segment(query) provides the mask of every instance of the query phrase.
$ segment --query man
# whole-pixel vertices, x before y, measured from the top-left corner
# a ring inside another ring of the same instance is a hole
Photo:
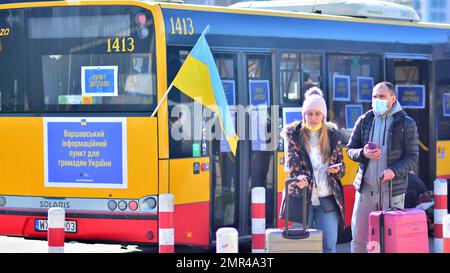
[[[419,152],[417,127],[415,121],[409,117],[398,102],[394,86],[388,82],[381,82],[373,88],[372,110],[361,116],[356,123],[347,147],[347,153],[350,159],[360,163],[358,172],[354,184],[356,191],[352,222],[352,232],[353,240],[351,244],[351,253],[358,253],[367,252],[368,230],[368,216],[373,211],[379,210],[380,190],[380,180],[381,184],[381,194],[383,194],[383,210],[393,207],[403,208],[408,181],[408,175],[410,171],[414,171],[417,167]],[[389,205],[389,185],[388,181],[392,182],[392,203]]]

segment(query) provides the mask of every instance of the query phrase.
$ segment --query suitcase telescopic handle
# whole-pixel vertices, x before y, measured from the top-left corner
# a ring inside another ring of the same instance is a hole
[[[288,187],[289,189],[289,185],[292,181],[293,180],[289,179],[285,182],[285,218],[284,216],[285,229],[282,236],[288,239],[304,239],[309,237],[309,233],[307,230],[307,217],[306,213],[307,209],[307,187],[305,187],[302,191],[303,216],[302,217],[303,226],[301,231],[300,233],[296,232],[290,232],[293,234],[290,234],[288,224],[289,226],[289,219],[288,221],[289,213],[289,198],[290,200],[289,192]]]
[[[383,205],[382,207],[383,201],[383,193],[382,188],[384,177],[382,174],[379,178],[379,210],[382,211],[383,209]],[[388,181],[389,191],[389,196],[388,194],[389,199],[388,210],[392,209],[391,208],[392,202],[392,181],[390,180]]]
[[[303,233],[306,234],[307,234],[307,187],[306,187],[302,190],[303,202],[303,218],[302,216],[303,224],[302,222],[303,229]]]
[[[379,226],[380,234],[379,233],[380,239],[380,251],[381,253],[385,253],[385,231],[384,233],[385,227],[384,218],[385,214],[383,210],[382,203],[383,205],[383,193],[382,188],[384,177],[382,174],[379,178],[379,211],[381,211],[379,222]],[[388,181],[389,185],[389,200],[388,209],[389,211],[392,203],[392,181],[390,180]]]
[[[288,179],[285,183],[285,215],[284,219],[285,227],[285,233],[287,236],[288,232],[288,227],[289,203],[289,186],[290,182]]]

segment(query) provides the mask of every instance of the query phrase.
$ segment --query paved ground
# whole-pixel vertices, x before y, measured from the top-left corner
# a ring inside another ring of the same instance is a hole
[[[347,244],[338,244],[336,248],[337,253],[350,253],[350,243],[345,243]]]
[[[64,253],[158,253],[158,246],[151,247],[151,246],[142,247],[134,245],[122,246],[118,244],[83,243],[77,242],[66,242],[64,248]],[[14,237],[0,236],[0,253],[48,253],[48,246],[47,241],[43,240],[26,239]],[[208,249],[188,247],[184,246],[177,246],[175,250],[178,253],[191,253],[208,252]]]
[[[37,240],[30,240],[28,239],[0,236],[0,253],[48,253],[48,248],[47,241]],[[65,244],[65,253],[121,253],[134,251],[136,247],[131,246],[123,250],[120,245],[98,244],[89,244],[70,242]]]
[[[126,247],[116,244],[91,244],[75,242],[66,242],[65,247],[65,253],[157,253],[158,251],[157,247],[142,247],[131,245]],[[0,236],[0,253],[47,253],[48,251],[47,241],[39,240],[34,240],[12,237]],[[208,251],[204,249],[185,247],[177,247],[175,252],[186,253],[192,252],[195,253]],[[350,243],[337,245],[337,253],[350,253]],[[248,246],[240,247],[240,251],[245,253],[251,251]],[[433,239],[430,237],[430,251],[433,252]],[[214,251],[214,248],[209,251]]]

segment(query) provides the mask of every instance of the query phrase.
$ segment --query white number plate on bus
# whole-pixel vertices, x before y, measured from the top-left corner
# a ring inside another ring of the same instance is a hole
[[[35,230],[38,231],[47,231],[48,229],[48,223],[46,219],[35,219]],[[65,232],[72,233],[76,233],[77,231],[77,222],[75,221],[65,221]]]

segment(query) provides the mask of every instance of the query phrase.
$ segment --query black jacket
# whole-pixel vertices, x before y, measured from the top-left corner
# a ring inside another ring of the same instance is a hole
[[[394,119],[390,128],[388,128],[389,136],[388,140],[387,164],[388,168],[392,169],[395,174],[395,178],[392,182],[393,196],[404,194],[406,191],[408,183],[408,175],[410,171],[414,171],[417,167],[419,154],[418,135],[417,127],[415,121],[408,116],[403,110],[393,115]],[[347,146],[347,153],[350,159],[360,163],[358,172],[354,181],[355,189],[360,192],[364,184],[364,176],[370,160],[363,156],[363,148],[370,139],[370,130],[375,116],[372,109],[360,117],[357,121],[354,129]]]

